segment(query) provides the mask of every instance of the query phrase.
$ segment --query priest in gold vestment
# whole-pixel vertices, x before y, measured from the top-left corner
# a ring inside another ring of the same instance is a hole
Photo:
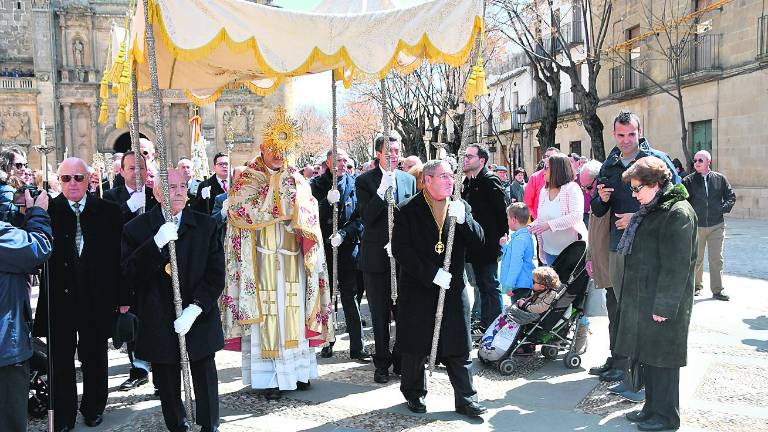
[[[292,146],[289,133],[270,133],[268,125],[260,155],[249,163],[227,193],[228,223],[225,245],[227,277],[225,290],[221,298],[222,319],[229,346],[239,343],[242,353],[242,381],[255,389],[263,389],[267,399],[279,399],[281,390],[305,389],[318,374],[314,347],[333,341],[332,312],[321,230],[318,221],[318,205],[307,182],[297,169],[286,161]],[[285,114],[278,110],[278,118]]]

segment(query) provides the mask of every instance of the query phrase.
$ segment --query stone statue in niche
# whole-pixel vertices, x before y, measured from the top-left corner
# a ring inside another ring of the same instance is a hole
[[[77,38],[73,42],[72,46],[74,66],[80,68],[84,66],[84,45],[81,39]]]

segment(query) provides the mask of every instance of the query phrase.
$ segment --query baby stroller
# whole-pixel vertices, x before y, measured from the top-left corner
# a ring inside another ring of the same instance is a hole
[[[574,337],[577,333],[580,325],[587,293],[588,275],[586,271],[586,242],[579,240],[566,247],[551,266],[558,274],[561,284],[552,306],[535,321],[528,324],[521,325],[512,341],[501,341],[498,346],[507,348],[493,355],[482,347],[478,352],[478,356],[483,364],[492,364],[499,369],[502,375],[511,375],[515,370],[514,356],[526,351],[523,347],[535,348],[536,345],[540,345],[542,354],[546,359],[555,360],[561,351],[565,351],[564,363],[567,368],[574,369],[581,365],[580,353],[574,351]],[[493,325],[503,324],[494,338],[494,346],[498,337],[504,338],[504,326],[511,327],[515,325],[512,319],[511,310],[506,310]]]
[[[47,383],[48,365],[47,348],[46,344],[37,338],[32,339],[33,347],[33,355],[30,361],[30,387],[28,405],[28,413],[30,417],[37,419],[42,419],[47,415],[48,407],[48,381]]]

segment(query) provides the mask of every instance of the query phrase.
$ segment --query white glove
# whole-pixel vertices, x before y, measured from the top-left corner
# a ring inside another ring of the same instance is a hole
[[[140,191],[135,191],[130,197],[126,203],[132,213],[137,211],[140,208],[145,207],[146,203],[146,197],[144,193]]]
[[[333,247],[338,247],[342,244],[344,239],[340,233],[335,233],[329,238],[330,242]]]
[[[384,172],[382,177],[381,182],[377,190],[378,195],[383,198],[388,188],[394,187],[395,183],[394,172]]]
[[[384,247],[388,256],[388,257],[392,258],[393,256],[392,254],[391,243],[387,243]]]
[[[337,203],[340,199],[340,192],[337,190],[332,189],[328,191],[327,195],[327,199],[328,203],[332,205]]]
[[[439,286],[443,289],[449,289],[451,280],[452,278],[452,274],[440,268],[437,272],[433,280],[433,283]]]
[[[221,216],[226,219],[228,215],[228,201],[229,200],[225,199],[222,204],[222,208],[220,211]]]
[[[466,214],[466,210],[465,206],[463,202],[458,200],[456,201],[452,201],[449,203],[448,214],[449,217],[455,217],[456,223],[461,224],[465,223]]]
[[[201,198],[204,199],[209,199],[210,197],[210,193],[211,187],[209,186],[205,186],[201,191]]]
[[[166,222],[160,227],[158,231],[154,237],[154,241],[157,246],[161,249],[167,244],[171,241],[174,241],[178,239],[178,236],[176,224],[173,222]]]
[[[196,319],[202,312],[202,309],[198,306],[194,304],[191,304],[184,308],[181,314],[174,322],[174,329],[177,334],[184,335],[188,333]]]

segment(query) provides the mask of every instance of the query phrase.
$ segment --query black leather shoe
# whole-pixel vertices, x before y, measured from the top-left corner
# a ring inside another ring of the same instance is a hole
[[[268,388],[270,389],[265,389],[263,394],[265,398],[265,399],[275,401],[281,399],[282,395],[279,389],[277,388]]]
[[[603,365],[595,367],[590,368],[588,373],[591,375],[595,375],[598,376],[602,374],[612,368],[612,358],[609,357],[605,362]]]
[[[456,407],[456,412],[463,415],[471,417],[478,417],[487,412],[488,409],[476,402],[471,402],[470,404],[462,406]]]
[[[625,414],[625,418],[629,421],[633,423],[637,423],[644,422],[648,420],[652,417],[652,413],[646,412],[641,410],[630,412]]]
[[[329,345],[322,348],[320,355],[323,358],[331,358],[333,355],[333,350],[332,346]]]
[[[726,294],[724,292],[720,292],[720,293],[713,294],[712,298],[716,300],[725,301],[729,301],[730,297]]]
[[[407,406],[410,411],[416,413],[426,413],[426,406],[424,403],[424,397],[416,399],[411,399],[407,400]]]
[[[611,382],[622,381],[624,378],[624,371],[621,369],[612,368],[605,372],[600,375],[599,380],[603,382]]]
[[[358,352],[354,353],[350,352],[350,359],[359,361],[360,362],[369,363],[371,360],[371,355],[367,352],[363,350],[363,351]]]
[[[122,391],[127,391],[132,390],[141,386],[148,383],[148,375],[144,375],[142,376],[138,376],[130,377],[120,385],[119,390]]]
[[[69,432],[74,430],[74,427],[71,427],[65,426],[55,431],[58,432]]]
[[[389,374],[387,370],[381,370],[377,369],[374,373],[374,382],[379,383],[388,383],[389,381]]]
[[[676,430],[680,427],[668,424],[664,419],[657,415],[653,415],[650,419],[636,424],[639,431],[655,431]]]
[[[85,418],[84,421],[85,424],[90,427],[95,427],[99,425],[103,422],[103,416],[100,414],[94,417],[90,418]]]
[[[297,384],[297,389],[301,391],[304,391],[309,390],[309,389],[311,386],[310,382],[302,382],[298,381]]]

